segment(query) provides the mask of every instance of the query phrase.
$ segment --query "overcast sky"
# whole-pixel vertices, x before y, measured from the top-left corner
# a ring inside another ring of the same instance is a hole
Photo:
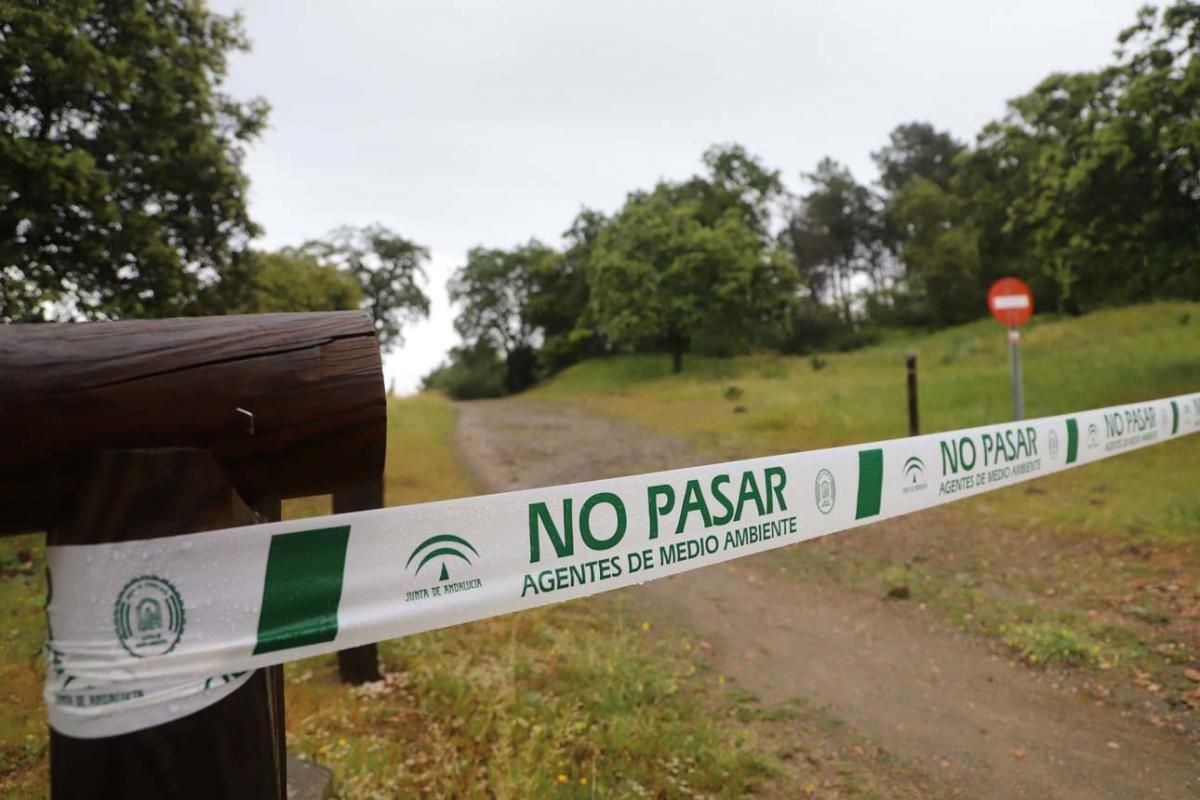
[[[869,156],[897,124],[923,119],[970,141],[984,122],[1003,114],[1005,100],[1027,91],[1052,71],[1092,69],[1109,61],[1118,31],[1132,22],[1141,0],[890,0],[674,2],[643,0],[392,1],[210,0],[217,11],[242,10],[254,50],[233,60],[226,88],[237,97],[263,96],[272,106],[269,131],[249,151],[250,213],[266,230],[259,244],[270,249],[317,237],[340,225],[379,222],[431,249],[432,318],[406,331],[407,344],[386,358],[386,371],[400,392],[410,392],[456,341],[444,285],[472,245],[507,247],[535,237],[554,244],[583,205],[612,212],[630,190],[696,173],[701,153],[714,142],[739,142],[783,173],[790,190],[803,188],[799,175],[827,155],[848,164],[860,181],[876,178]]]

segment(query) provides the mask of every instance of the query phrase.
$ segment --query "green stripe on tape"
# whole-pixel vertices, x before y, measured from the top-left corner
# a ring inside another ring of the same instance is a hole
[[[1171,401],[1170,403],[1172,411],[1172,421],[1171,434],[1173,435],[1178,432],[1179,418],[1179,410],[1176,401]]]
[[[876,515],[880,512],[883,471],[883,449],[859,450],[859,473],[856,515],[856,520]]]
[[[1066,464],[1070,464],[1075,462],[1078,454],[1078,426],[1075,418],[1069,418],[1066,420],[1067,430],[1067,439]]]
[[[341,597],[346,551],[350,526],[336,527],[275,535],[271,539],[254,655],[335,640],[338,629],[337,613]]]

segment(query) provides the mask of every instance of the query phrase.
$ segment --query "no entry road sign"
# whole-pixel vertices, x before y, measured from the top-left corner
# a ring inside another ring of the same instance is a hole
[[[989,290],[987,298],[988,307],[992,314],[1000,323],[1010,327],[1020,326],[1029,320],[1033,311],[1033,297],[1028,285],[1019,279],[1011,277],[1005,277],[996,281]]]
[[[1030,319],[1033,309],[1032,293],[1027,285],[1019,279],[1011,277],[1005,277],[996,281],[989,290],[987,298],[989,310],[998,321],[1010,329],[1008,334],[1012,380],[1012,389],[1014,409],[1014,419],[1019,420],[1024,419],[1024,406],[1020,356],[1018,327]]]

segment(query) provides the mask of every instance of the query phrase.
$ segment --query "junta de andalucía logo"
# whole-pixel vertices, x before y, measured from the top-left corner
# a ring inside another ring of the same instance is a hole
[[[186,613],[181,595],[171,582],[158,576],[144,575],[129,581],[120,592],[113,608],[115,630],[122,647],[133,656],[140,658],[165,655],[173,650],[182,637],[186,622]]]
[[[816,476],[814,488],[816,507],[823,514],[829,514],[834,508],[836,501],[836,485],[833,474],[827,469],[820,469]]]
[[[440,565],[438,580],[442,582],[450,579],[448,564],[450,560],[461,560],[468,565],[472,564],[471,553],[478,559],[479,553],[465,538],[449,533],[431,535],[415,548],[406,563],[406,570],[415,564],[414,574],[418,576],[427,565]]]
[[[903,483],[902,492],[907,493],[921,490],[926,488],[925,473],[926,468],[923,460],[917,456],[911,456],[903,464]]]

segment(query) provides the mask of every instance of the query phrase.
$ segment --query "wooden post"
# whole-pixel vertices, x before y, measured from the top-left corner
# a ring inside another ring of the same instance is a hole
[[[906,358],[909,431],[910,436],[919,436],[918,400],[917,357],[916,353],[910,353]]]
[[[178,799],[245,798],[256,800],[283,800],[286,790],[285,741],[282,734],[283,695],[270,670],[258,669],[242,687],[213,705],[166,724],[119,736],[82,740],[50,731],[51,797],[82,800],[114,798],[174,798]],[[65,504],[47,536],[48,545],[78,545],[133,541],[255,523],[254,515],[235,491],[226,473],[210,453],[195,449],[162,449],[109,451],[97,454],[83,470],[76,493]]]
[[[382,676],[379,670],[377,645],[370,643],[338,652],[339,674],[343,683],[358,684],[380,680]],[[359,488],[335,492],[333,496],[333,513],[338,514],[354,511],[369,510],[383,507],[383,484],[381,476],[378,480]]]
[[[284,666],[280,664],[262,668],[258,671],[267,673],[266,679],[270,688],[269,695],[273,701],[277,698],[277,702],[272,702],[271,717],[273,722],[275,739],[283,743],[284,761],[278,767],[283,778],[286,795],[290,787],[287,782],[286,731],[286,714]],[[254,504],[254,511],[263,523],[282,521],[282,500],[277,496],[266,496],[258,499]]]

